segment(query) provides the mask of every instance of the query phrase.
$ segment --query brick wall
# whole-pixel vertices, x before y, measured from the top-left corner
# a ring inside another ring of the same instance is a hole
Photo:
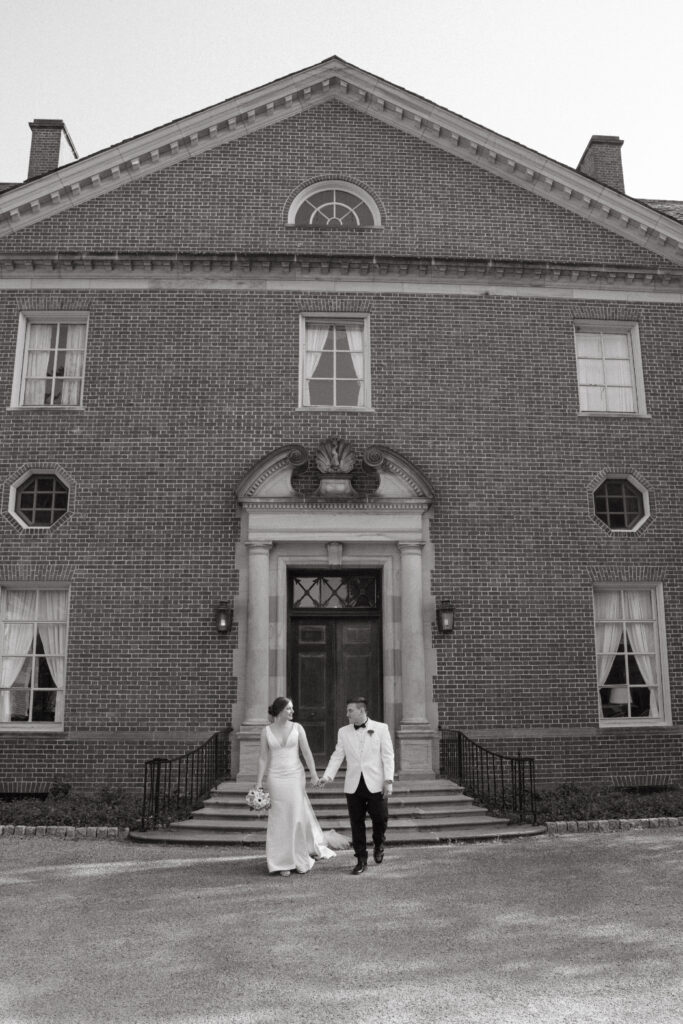
[[[235,485],[255,460],[284,443],[299,442],[312,449],[322,437],[338,432],[358,448],[379,440],[416,463],[437,491],[430,534],[436,550],[433,593],[455,598],[457,631],[450,637],[435,636],[439,665],[434,687],[442,722],[458,726],[500,748],[510,727],[558,732],[521,743],[525,752],[536,752],[541,776],[623,770],[632,761],[643,770],[672,767],[681,739],[657,731],[611,735],[597,731],[591,592],[596,572],[664,581],[674,722],[680,724],[683,596],[675,565],[680,561],[683,518],[678,498],[683,482],[675,441],[681,418],[681,369],[674,357],[683,324],[682,311],[672,307],[575,304],[552,300],[377,295],[362,300],[343,294],[335,301],[348,310],[360,304],[372,321],[374,414],[297,413],[298,314],[312,305],[305,294],[103,292],[43,294],[45,306],[90,309],[85,411],[4,411],[0,479],[7,480],[24,463],[49,460],[59,463],[78,485],[73,515],[66,525],[42,535],[26,534],[0,518],[4,572],[29,564],[36,577],[61,570],[72,586],[66,734],[52,737],[3,737],[1,777],[15,771],[28,781],[59,775],[128,779],[159,748],[187,748],[228,723],[235,692],[231,655],[237,636],[218,637],[212,627],[213,605],[237,593]],[[589,314],[639,320],[650,420],[578,418],[571,320]],[[587,485],[605,465],[641,474],[649,481],[653,522],[637,538],[608,535],[590,516]],[[0,376],[9,402],[18,306],[34,301],[17,292],[2,307]],[[158,739],[184,730],[183,744]]]
[[[0,484],[0,580],[47,579],[68,581],[72,592],[65,733],[37,736],[0,734],[0,782],[42,787],[57,773],[77,784],[107,781],[137,784],[145,757],[186,750],[228,723],[236,692],[232,661],[238,631],[219,638],[212,627],[213,606],[237,594],[235,486],[256,461],[285,443],[300,443],[312,450],[323,437],[340,433],[357,449],[379,441],[415,463],[436,490],[430,534],[436,552],[432,592],[455,602],[456,630],[450,637],[435,635],[438,667],[433,689],[442,724],[458,726],[489,747],[536,755],[540,781],[630,771],[674,771],[680,763],[683,594],[677,568],[683,558],[683,471],[679,454],[683,409],[680,350],[683,311],[673,304],[458,295],[356,294],[336,287],[334,292],[119,289],[0,292]],[[16,250],[326,251],[654,264],[657,259],[592,224],[338,103],[331,103],[118,190],[18,233],[5,247]],[[591,594],[596,579],[655,581],[663,584],[674,726],[670,729],[598,730]],[[297,412],[299,315],[326,308],[370,314],[372,335],[372,413]],[[84,410],[8,411],[20,310],[87,310],[90,316]],[[578,417],[573,321],[584,318],[635,320],[639,325],[649,419]],[[368,232],[317,232],[283,227],[286,205],[303,183],[324,175],[354,179],[372,191],[386,214],[386,229]],[[76,485],[71,518],[46,534],[26,534],[6,514],[8,487],[22,466],[44,462],[60,465]],[[649,486],[651,521],[636,537],[608,535],[591,516],[588,485],[603,469],[639,475]]]
[[[269,128],[184,161],[23,230],[1,244],[3,249],[16,252],[66,250],[145,251],[321,253],[333,250],[344,253],[443,256],[482,259],[516,259],[656,265],[658,257],[541,198],[333,100]],[[304,185],[323,177],[346,178],[366,187],[384,210],[385,228],[331,232],[285,226],[287,206]]]

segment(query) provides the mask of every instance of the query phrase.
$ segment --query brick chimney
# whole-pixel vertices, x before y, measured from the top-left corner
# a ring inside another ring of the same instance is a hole
[[[35,178],[43,174],[56,170],[60,164],[60,153],[62,138],[65,138],[73,154],[74,158],[78,159],[78,155],[64,123],[63,120],[37,119],[29,124],[32,134],[28,174],[28,180]]]
[[[622,193],[625,191],[621,154],[622,140],[616,136],[594,135],[590,140],[578,165],[577,170],[599,182],[612,188]]]

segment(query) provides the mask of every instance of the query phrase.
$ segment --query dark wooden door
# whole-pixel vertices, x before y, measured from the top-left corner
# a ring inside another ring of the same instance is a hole
[[[355,696],[365,696],[369,702],[369,714],[379,717],[381,713],[381,630],[379,617],[366,618],[357,616],[338,617],[312,615],[303,617],[291,617],[289,634],[290,694],[295,706],[295,719],[304,726],[313,755],[319,760],[329,757],[335,746],[338,728],[346,724],[346,701]]]

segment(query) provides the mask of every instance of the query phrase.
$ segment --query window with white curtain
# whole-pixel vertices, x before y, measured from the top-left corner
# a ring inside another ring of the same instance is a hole
[[[300,367],[300,407],[312,408],[370,409],[369,349],[369,326],[367,317],[302,317]]]
[[[585,414],[646,415],[638,329],[637,325],[600,321],[575,323],[575,343],[580,411]]]
[[[20,588],[3,587],[0,593],[0,613],[2,632],[0,652],[0,730],[14,728],[55,726],[63,723],[69,593],[66,589]]]
[[[87,314],[70,313],[25,313],[21,315],[12,403],[13,407],[47,408],[72,408],[82,406],[87,327]]]
[[[595,590],[594,598],[595,634],[600,716],[600,724],[608,726],[670,724],[667,681],[662,594],[661,587],[625,587],[611,586]]]

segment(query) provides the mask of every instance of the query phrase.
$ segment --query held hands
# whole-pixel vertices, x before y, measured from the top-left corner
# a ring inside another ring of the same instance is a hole
[[[318,773],[311,773],[311,783],[315,789],[321,785],[321,781],[317,774]]]

